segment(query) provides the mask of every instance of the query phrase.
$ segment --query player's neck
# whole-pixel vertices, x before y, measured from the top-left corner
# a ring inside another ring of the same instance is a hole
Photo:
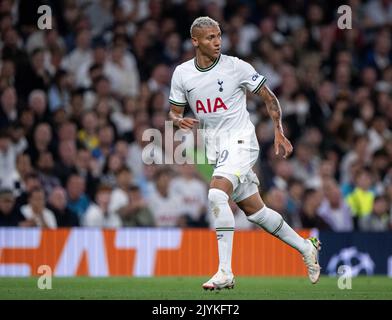
[[[202,54],[198,52],[197,52],[195,57],[197,66],[203,69],[210,67],[218,58],[212,58]]]

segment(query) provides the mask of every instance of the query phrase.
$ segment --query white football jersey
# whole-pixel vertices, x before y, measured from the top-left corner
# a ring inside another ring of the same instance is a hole
[[[224,138],[231,137],[238,139],[254,135],[255,129],[250,119],[246,104],[246,90],[256,93],[265,83],[266,78],[255,71],[255,69],[248,63],[238,58],[221,54],[213,64],[209,67],[204,69],[198,66],[195,58],[188,61],[176,67],[172,78],[169,102],[174,105],[185,107],[188,103],[196,117],[200,122],[200,128],[205,129],[204,133],[206,139],[207,155],[212,155],[220,149],[217,145],[216,137]],[[208,158],[213,158],[213,156],[208,156]]]

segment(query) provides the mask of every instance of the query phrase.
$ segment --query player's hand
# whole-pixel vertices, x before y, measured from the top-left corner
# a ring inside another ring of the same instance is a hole
[[[282,146],[284,150],[284,153],[283,158],[285,158],[285,159],[292,153],[293,149],[293,147],[289,140],[285,137],[283,132],[280,130],[275,130],[275,141],[274,139],[275,154],[278,155],[279,153],[280,146]]]
[[[193,128],[194,124],[200,123],[199,122],[199,120],[192,118],[181,118],[183,119],[179,120],[179,126],[181,129],[188,130]]]

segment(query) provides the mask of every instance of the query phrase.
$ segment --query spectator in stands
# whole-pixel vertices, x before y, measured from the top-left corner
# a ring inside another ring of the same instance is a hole
[[[24,153],[19,153],[16,159],[16,170],[12,175],[12,190],[15,196],[17,197],[21,195],[25,189],[24,181],[25,181],[27,176],[33,172],[33,169],[29,155]]]
[[[90,200],[85,191],[86,187],[86,183],[85,179],[81,176],[73,174],[68,178],[66,187],[67,193],[67,208],[71,211],[78,216],[79,220],[81,220],[90,204]]]
[[[16,170],[16,161],[17,155],[23,150],[18,150],[17,146],[12,143],[9,133],[3,130],[4,131],[0,131],[0,188],[7,188],[14,189],[14,181],[13,176]]]
[[[104,125],[106,126],[101,127],[98,132],[98,146],[91,151],[92,152],[92,156],[98,161],[100,168],[104,168],[103,167],[108,158],[114,151],[114,141],[115,137],[113,128],[109,125]]]
[[[369,52],[367,58],[367,64],[375,68],[380,73],[388,66],[392,65],[391,41],[391,33],[388,28],[382,28],[376,35],[373,48]]]
[[[57,134],[58,143],[60,143],[63,141],[70,141],[77,142],[77,123],[69,120],[64,122],[59,126]]]
[[[36,89],[32,91],[31,92],[28,97],[28,104],[29,108],[33,111],[35,122],[35,123],[39,123],[43,122],[50,123],[51,121],[50,117],[50,113],[48,109],[47,100],[47,95],[45,91],[40,89]]]
[[[116,179],[116,175],[119,170],[124,167],[124,161],[118,154],[114,153],[110,154],[105,163],[102,170],[102,174],[100,177],[100,184],[107,185],[105,186],[110,186],[112,189],[116,187],[117,184]]]
[[[34,122],[34,115],[31,109],[24,109],[20,111],[19,122],[24,132],[25,136],[26,139],[31,137],[34,127],[35,123]],[[29,141],[29,145],[31,142],[32,141]]]
[[[208,205],[206,185],[199,178],[194,166],[186,163],[178,166],[178,175],[174,177],[170,184],[170,192],[184,204],[184,210],[186,213],[186,225],[189,227],[206,227],[207,223],[206,218]]]
[[[303,197],[305,190],[304,184],[299,180],[295,179],[291,179],[288,184],[286,209],[291,221],[291,227],[298,229],[302,227],[301,219],[299,215],[303,202]]]
[[[64,109],[68,114],[70,111],[70,94],[71,82],[70,84],[71,79],[69,74],[65,70],[60,69],[56,73],[54,77],[53,83],[49,89],[48,93],[48,97],[49,111],[53,112],[59,109]]]
[[[41,185],[44,190],[46,195],[49,196],[54,188],[60,186],[61,182],[59,178],[55,175],[54,166],[54,161],[53,156],[49,151],[44,151],[39,154],[36,166],[38,175],[41,182]]]
[[[392,138],[392,132],[388,127],[388,123],[386,118],[382,116],[378,115],[376,116],[375,116],[372,122],[368,131],[369,141],[369,148],[372,153],[372,154],[376,151],[381,149],[384,147],[384,143],[389,139]]]
[[[359,135],[363,135],[367,133],[368,128],[369,128],[374,117],[375,107],[373,102],[368,98],[367,98],[359,103],[358,102],[359,110],[359,115],[353,122],[355,132]]]
[[[151,164],[155,158],[156,162],[157,164],[160,158],[162,164],[162,154],[158,148],[154,149],[154,155],[153,157],[147,153],[143,153],[143,148],[149,143],[143,139],[143,135],[147,129],[150,128],[146,125],[138,125],[135,129],[135,141],[130,144],[128,151],[127,162],[127,166],[132,169],[136,181],[143,179],[143,167],[145,163]]]
[[[390,204],[386,196],[378,196],[374,199],[374,203],[372,213],[359,219],[359,230],[364,231],[380,232],[384,231],[388,231],[390,228],[390,223],[391,219],[389,214]]]
[[[120,105],[119,103],[113,94],[112,87],[111,89],[110,83],[109,76],[102,75],[104,76],[99,76],[94,79],[92,90],[85,94],[84,102],[86,110],[90,110],[100,101],[106,101],[112,108],[116,110],[120,109]]]
[[[181,39],[179,34],[175,32],[171,32],[166,38],[165,36],[165,43],[163,51],[163,58],[166,64],[170,66],[172,66],[177,65],[180,61],[182,53]]]
[[[133,176],[131,171],[127,167],[123,167],[116,172],[116,188],[112,192],[109,207],[109,211],[117,213],[121,216],[123,216],[122,211],[121,213],[122,208],[123,208],[129,204],[128,190],[132,184],[133,180]]]
[[[156,191],[150,196],[148,200],[148,204],[150,209],[153,213],[156,224],[159,227],[175,227],[180,225],[180,223],[184,223],[184,219],[183,217],[186,213],[187,208],[185,204],[175,195],[170,193],[170,184],[172,180],[172,172],[167,168],[163,168],[156,171],[154,182],[155,180]]]
[[[2,92],[8,87],[12,86],[14,82],[15,74],[15,65],[13,61],[11,60],[4,60],[0,66],[0,92]]]
[[[317,90],[316,95],[311,102],[308,117],[308,124],[314,125],[318,127],[324,135],[327,133],[327,127],[328,121],[332,115],[332,110],[334,99],[334,94],[333,85],[331,81],[325,80],[318,86]]]
[[[365,4],[364,9],[366,21],[365,19],[365,27],[371,28],[384,25],[391,21],[392,17],[392,5],[390,1],[386,0],[376,1],[378,0],[370,0]]]
[[[15,198],[11,189],[0,189],[0,227],[9,227],[14,226],[14,227],[18,226],[20,222],[24,220],[24,218],[21,214],[17,207],[15,202]]]
[[[304,194],[303,201],[303,205],[300,212],[301,221],[303,228],[317,228],[320,230],[331,230],[330,225],[320,216],[319,216],[317,212],[322,200],[322,194],[320,190],[312,189],[306,189]]]
[[[363,231],[380,232],[387,231],[389,230],[390,218],[389,211],[390,205],[387,197],[383,196],[377,196],[374,200],[373,210],[369,215],[363,216],[359,218],[359,230]]]
[[[314,154],[314,150],[308,143],[300,141],[294,149],[295,154],[295,158],[291,160],[292,164],[294,177],[300,180],[305,183],[309,187],[315,187],[313,183],[317,178],[319,170],[319,161],[318,157]]]
[[[127,160],[128,150],[129,146],[127,141],[124,139],[119,138],[116,142],[114,150],[116,155],[120,157],[125,166],[127,166],[126,162]]]
[[[7,86],[1,93],[0,102],[0,130],[9,127],[13,123],[17,121],[18,117],[18,113],[17,104],[18,100],[15,88],[11,86]]]
[[[111,80],[112,89],[114,93],[120,96],[134,96],[138,95],[140,82],[139,75],[136,69],[136,61],[134,57],[131,53],[126,51],[125,45],[121,43],[115,43],[111,50],[111,55],[107,70],[108,76]]]
[[[76,169],[75,167],[77,158],[77,153],[76,140],[69,139],[71,140],[60,140],[58,147],[58,159],[54,166],[54,173],[60,180],[62,185],[64,185],[68,178]]]
[[[358,220],[372,213],[375,196],[373,189],[372,191],[373,179],[371,173],[367,168],[362,168],[357,174],[355,178],[355,185],[354,189],[351,193],[346,196],[345,200],[349,206],[354,216],[354,225],[355,229],[358,229]]]
[[[154,227],[155,225],[154,217],[152,212],[149,208],[146,201],[142,195],[140,188],[136,185],[130,185],[128,193],[128,204],[118,211],[121,217],[122,222],[122,226],[127,227]]]
[[[115,110],[114,109],[112,105],[110,105],[109,101],[108,101],[104,99],[103,100],[99,100],[94,108],[95,113],[96,112],[98,120],[98,127],[101,128],[110,125],[114,130],[116,133],[115,126],[113,123],[110,118],[111,113]]]
[[[290,162],[284,159],[279,159],[274,162],[274,173],[275,173],[272,179],[272,186],[281,190],[287,190],[288,186],[288,182],[293,176],[294,175],[293,166]]]
[[[11,26],[1,31],[2,37],[2,59],[9,59],[13,61],[15,65],[23,67],[28,63],[28,56],[25,49],[21,45],[21,39],[16,29]],[[8,14],[11,15],[10,11]]]
[[[42,187],[38,176],[37,173],[32,171],[25,176],[21,184],[22,186],[22,191],[18,197],[17,195],[16,202],[18,207],[20,207],[23,205],[27,204],[28,200],[29,193],[33,190]]]
[[[20,208],[20,210],[25,219],[25,220],[20,223],[21,226],[25,227],[38,226],[36,227],[50,228],[52,229],[57,227],[57,224],[55,216],[45,205],[45,191],[41,188],[34,188],[29,194],[28,199],[28,203]]]
[[[115,124],[116,130],[119,136],[123,138],[131,136],[134,128],[135,122],[134,118],[136,111],[136,102],[135,98],[130,97],[126,97],[123,101],[122,108],[121,110],[114,111],[111,115],[111,121]]]
[[[363,164],[361,165],[366,165],[370,163],[371,156],[369,148],[369,141],[367,135],[356,136],[354,143],[354,148],[344,155],[342,159],[340,167],[341,177],[340,183],[347,183],[351,181],[353,177],[350,176],[350,168],[354,162],[359,162]]]
[[[97,148],[99,144],[98,131],[98,121],[96,113],[93,111],[87,111],[82,115],[81,124],[82,128],[79,130],[78,135],[78,140],[87,148],[91,151],[95,148]]]
[[[70,100],[70,112],[69,119],[74,125],[78,125],[81,123],[82,115],[84,111],[84,89],[80,88],[78,89],[72,88]]]
[[[318,210],[318,215],[324,219],[330,226],[333,231],[338,232],[344,232],[353,230],[353,225],[352,214],[351,210],[345,202],[342,196],[341,192],[337,183],[333,178],[328,178],[330,179],[325,180],[323,184],[324,198]]]
[[[374,177],[374,189],[377,194],[386,194],[386,188],[389,184],[392,172],[390,169],[391,165],[388,154],[387,155],[386,149],[380,149],[373,153],[373,160],[370,169]]]
[[[82,218],[81,222],[82,226],[89,227],[112,228],[117,228],[122,226],[121,220],[117,213],[109,210],[109,201],[110,203],[112,189],[109,187],[103,185],[98,188],[95,199],[95,203],[92,201],[87,209],[85,214]]]
[[[33,140],[29,142],[29,148],[25,151],[29,154],[33,164],[36,166],[39,154],[43,152],[51,152],[53,155],[52,133],[52,129],[48,123],[40,123],[35,127],[33,135]]]
[[[163,64],[159,64],[154,67],[154,68],[151,76],[147,83],[149,88],[152,93],[160,91],[164,93],[167,98],[168,94],[170,82],[170,72],[169,67]]]
[[[79,226],[78,216],[67,208],[67,196],[66,192],[64,188],[58,186],[58,187],[53,188],[49,196],[48,203],[48,209],[54,213],[58,227],[72,227]]]
[[[76,75],[76,82],[78,87],[85,89],[92,89],[94,81],[100,77],[104,76],[108,76],[107,72],[108,58],[106,44],[100,39],[94,42],[92,47],[93,51],[93,55],[92,60],[88,61],[81,65]]]
[[[99,180],[99,176],[101,173],[101,169],[96,159],[94,159],[88,149],[82,147],[82,148],[78,149],[76,158],[75,167],[74,173],[80,176],[85,180],[86,184],[86,193],[90,198],[94,198],[95,193]]]
[[[113,16],[112,16],[114,1],[110,0],[99,0],[93,2],[87,3],[85,10],[87,17],[91,24],[92,31],[92,35],[95,36],[99,35],[109,26],[113,23]]]
[[[91,34],[90,30],[86,29],[82,29],[77,32],[76,38],[76,47],[65,57],[61,63],[62,67],[72,74],[76,75],[79,69],[83,64],[88,63],[92,60],[91,38]]]
[[[17,90],[19,96],[23,99],[27,99],[30,93],[35,89],[40,89],[46,91],[49,87],[51,81],[51,77],[49,71],[45,65],[44,56],[44,50],[41,48],[37,48],[31,53],[30,58],[30,63],[24,68],[18,68],[15,81],[15,86]]]

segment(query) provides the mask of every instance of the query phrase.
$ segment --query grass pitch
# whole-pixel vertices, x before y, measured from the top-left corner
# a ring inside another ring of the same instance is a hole
[[[140,278],[122,277],[100,278],[77,277],[69,278],[52,278],[52,290],[40,290],[37,285],[38,277],[22,278],[0,278],[0,300],[11,299],[44,299],[87,300],[91,299],[106,300],[118,300],[122,299],[139,300],[239,300],[322,300],[349,300],[353,299],[366,300],[374,299],[381,300],[392,300],[392,278],[373,276],[375,277],[358,277],[352,279],[352,290],[339,290],[337,278],[323,277],[319,280],[319,284],[313,285],[305,278],[240,277],[236,277],[236,284],[234,290],[204,291],[200,286],[209,277],[168,277]]]

